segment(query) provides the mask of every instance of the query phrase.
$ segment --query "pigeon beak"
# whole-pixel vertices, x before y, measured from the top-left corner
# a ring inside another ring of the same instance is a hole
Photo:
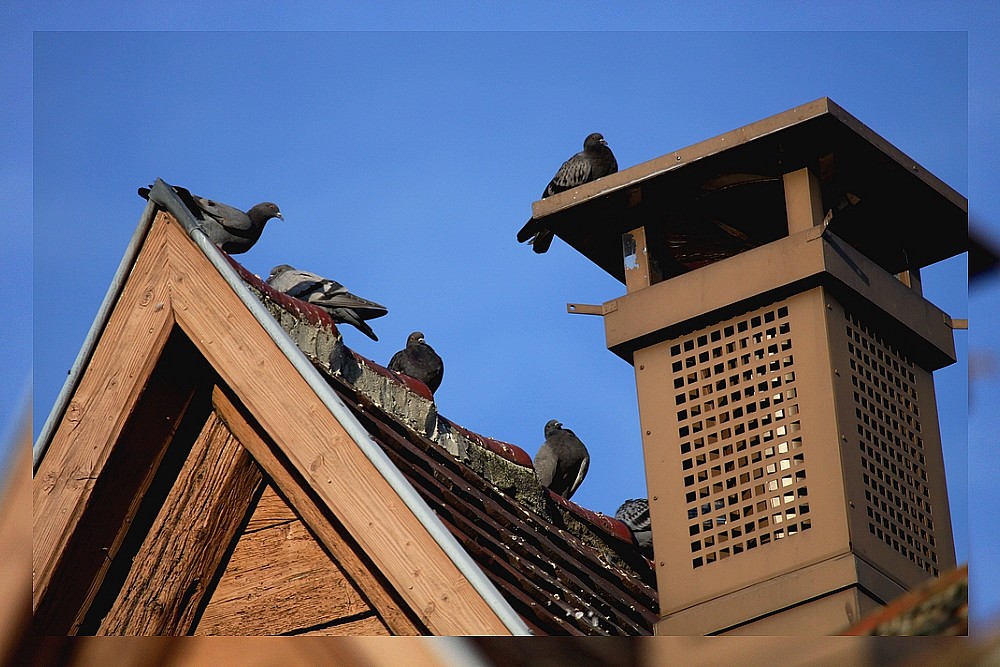
[[[276,215],[277,218],[284,220],[283,216],[281,212],[278,212]]]

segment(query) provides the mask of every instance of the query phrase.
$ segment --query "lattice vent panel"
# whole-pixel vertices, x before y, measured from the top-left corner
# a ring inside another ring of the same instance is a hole
[[[858,442],[860,452],[869,532],[933,576],[939,574],[931,501],[920,420],[920,412],[914,364],[904,354],[881,338],[854,315],[845,313]]]
[[[692,565],[699,568],[798,534],[811,528],[804,448],[801,435],[792,330],[787,307],[776,304],[678,340],[670,348],[675,403]]]

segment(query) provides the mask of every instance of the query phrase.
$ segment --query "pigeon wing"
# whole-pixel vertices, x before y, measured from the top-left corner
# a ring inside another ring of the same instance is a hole
[[[316,290],[321,283],[325,281],[323,277],[310,272],[292,269],[285,271],[267,282],[267,283],[277,290],[293,297],[300,298]]]
[[[375,302],[357,296],[351,293],[342,284],[329,280],[323,280],[317,289],[312,290],[308,295],[307,301],[312,304],[329,309],[338,309],[343,308],[355,311],[356,315],[362,319],[373,319],[387,314],[387,308]]]
[[[568,501],[583,482],[589,468],[589,455],[585,453],[583,458],[580,463],[576,477],[570,484],[564,496]]]
[[[235,232],[247,232],[252,231],[253,225],[248,214],[234,207],[217,201],[195,196],[193,198],[197,206],[208,216],[226,228]]]
[[[540,484],[544,487],[549,487],[552,483],[555,476],[557,465],[557,457],[555,452],[550,445],[544,443],[537,453],[534,461],[534,465]]]
[[[589,181],[592,171],[592,164],[590,159],[584,152],[576,154],[564,162],[546,188],[543,198],[576,187]]]

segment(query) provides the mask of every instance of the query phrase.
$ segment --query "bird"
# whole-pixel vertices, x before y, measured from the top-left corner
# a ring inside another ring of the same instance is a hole
[[[552,195],[617,172],[618,168],[616,159],[601,133],[592,133],[585,138],[583,151],[577,153],[564,162],[543,192],[542,199]],[[532,218],[517,233],[517,242],[529,241],[535,253],[543,253],[547,251],[553,239],[553,232]]]
[[[651,549],[652,543],[652,534],[648,498],[626,500],[615,512],[615,518],[623,522],[633,534],[639,546],[645,550]]]
[[[576,491],[586,475],[589,465],[589,454],[586,447],[572,431],[564,428],[558,420],[552,419],[545,424],[544,430],[545,440],[535,455],[534,466],[541,485],[569,500]]]
[[[351,293],[341,284],[311,272],[298,270],[287,264],[282,264],[274,267],[266,281],[273,288],[288,295],[318,306],[330,314],[334,322],[351,324],[373,340],[378,341],[377,336],[364,320],[372,319],[386,315],[388,311],[386,307],[374,302],[359,297]]]
[[[433,394],[441,384],[444,371],[443,361],[431,346],[427,344],[423,332],[415,331],[408,336],[404,349],[395,353],[390,360],[388,366],[389,370],[400,372],[423,382]]]
[[[182,201],[201,223],[210,240],[228,254],[239,254],[247,252],[259,239],[267,222],[273,218],[284,219],[279,207],[272,202],[261,202],[245,212],[224,203],[194,195],[185,188],[178,186],[171,186]],[[148,188],[139,187],[138,192],[141,197],[148,199],[151,186]]]

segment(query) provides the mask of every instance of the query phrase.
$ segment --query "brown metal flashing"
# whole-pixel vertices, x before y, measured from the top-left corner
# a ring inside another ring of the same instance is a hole
[[[832,211],[832,226],[843,239],[891,273],[925,266],[965,251],[968,244],[967,200],[828,98],[823,98],[533,203],[534,218],[544,219],[546,227],[624,284],[619,238],[631,230],[645,226],[647,242],[668,246],[669,254],[657,254],[664,279],[777,239],[788,233],[782,183],[786,174],[808,168],[820,181],[822,212]],[[934,220],[932,225],[916,225],[918,220]]]

